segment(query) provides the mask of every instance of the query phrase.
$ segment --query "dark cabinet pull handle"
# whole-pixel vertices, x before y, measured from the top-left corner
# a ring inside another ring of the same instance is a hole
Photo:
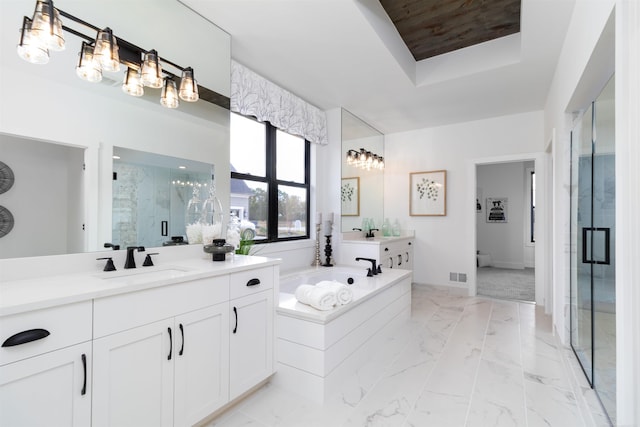
[[[389,248],[387,247],[385,247],[384,251],[387,252],[389,251]]]
[[[250,280],[249,280],[246,285],[248,287],[259,285],[261,283],[259,279],[258,278],[254,278]]]
[[[394,266],[394,264],[393,257],[389,257],[390,263],[390,267],[388,268],[393,268]]]
[[[161,236],[168,236],[168,221],[161,221]]]
[[[19,345],[39,340],[44,338],[50,335],[49,331],[42,329],[32,329],[17,333],[6,339],[2,345],[2,347],[10,347]]]
[[[86,394],[87,380],[87,365],[86,354],[82,354],[81,356],[83,367],[83,371],[84,375],[83,384],[81,392],[81,396]]]
[[[167,360],[171,360],[172,358],[172,346],[173,348],[172,341],[172,331],[170,327],[168,327],[168,331],[170,342],[170,349]]]
[[[406,252],[406,260],[405,260],[408,264],[409,260],[409,254],[410,253]]]
[[[235,316],[235,325],[233,330],[233,334],[236,334],[237,330],[238,322],[238,318],[237,309],[234,305],[233,309]]]
[[[181,348],[179,352],[180,357],[181,356],[183,355],[184,347],[184,342],[185,340],[184,335],[184,331],[183,324],[179,324],[179,328],[181,332],[182,341]]]
[[[402,265],[402,258],[401,254],[398,254],[398,266]]]

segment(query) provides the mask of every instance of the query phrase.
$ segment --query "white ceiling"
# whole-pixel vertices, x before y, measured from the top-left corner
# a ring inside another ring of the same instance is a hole
[[[377,0],[180,0],[230,34],[232,41],[232,58],[279,85],[322,109],[344,107],[384,133],[389,133],[543,109],[575,0],[522,0],[521,33],[416,63]]]

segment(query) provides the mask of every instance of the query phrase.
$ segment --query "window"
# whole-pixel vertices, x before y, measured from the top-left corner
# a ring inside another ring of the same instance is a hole
[[[255,239],[256,243],[310,238],[307,225],[309,221],[310,177],[310,143],[301,137],[291,135],[274,127],[268,122],[259,122],[249,117],[231,113],[230,129],[231,139],[231,211],[240,217],[242,229],[251,228],[255,230]]]
[[[531,171],[530,174],[530,233],[530,242],[533,243],[535,242],[535,232],[534,234],[535,228],[535,198],[536,194],[535,177],[535,171]]]

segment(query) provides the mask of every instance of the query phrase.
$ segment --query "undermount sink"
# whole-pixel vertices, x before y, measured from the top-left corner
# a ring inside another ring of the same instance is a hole
[[[173,267],[159,268],[145,271],[144,267],[129,270],[105,273],[100,273],[97,277],[103,280],[120,282],[128,284],[141,284],[150,283],[156,281],[171,279],[181,277],[189,273],[190,270],[177,267]]]

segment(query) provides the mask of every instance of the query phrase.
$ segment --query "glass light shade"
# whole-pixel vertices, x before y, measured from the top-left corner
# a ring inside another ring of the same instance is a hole
[[[31,29],[31,25],[32,21],[28,18],[24,16],[23,25],[20,31],[21,34],[19,43],[17,47],[17,54],[23,59],[34,64],[46,64],[49,60],[49,53],[47,48],[38,37],[35,37]]]
[[[38,0],[36,4],[31,27],[32,31],[42,42],[48,49],[55,51],[61,51],[65,49],[65,42],[62,29],[62,23],[60,19],[58,10],[53,7],[53,2]],[[51,23],[51,8],[53,11],[53,26]]]
[[[117,44],[117,40],[111,29],[107,27],[103,30],[100,30],[97,35],[94,50],[94,59],[98,61],[101,64],[103,71],[116,72],[120,70],[119,53],[118,54],[119,48]]]
[[[142,68],[142,83],[146,86],[154,88],[159,88],[163,87],[162,69],[159,60],[158,55],[156,50],[151,50],[145,54],[145,56]]]
[[[180,84],[179,97],[183,100],[187,102],[196,102],[199,98],[197,83],[194,77],[194,73],[192,67],[188,67],[183,70]]]
[[[177,88],[175,81],[165,77],[161,93],[161,98],[160,103],[164,106],[168,108],[177,108],[179,105],[179,100]]]
[[[128,67],[125,73],[125,77],[123,81],[122,90],[129,95],[138,97],[144,95],[144,90],[143,85],[141,79],[140,71]]]
[[[82,79],[91,82],[100,82],[102,79],[102,69],[100,63],[94,59],[93,47],[85,42],[82,42],[81,50],[79,53],[79,59],[76,68],[76,74]]]

